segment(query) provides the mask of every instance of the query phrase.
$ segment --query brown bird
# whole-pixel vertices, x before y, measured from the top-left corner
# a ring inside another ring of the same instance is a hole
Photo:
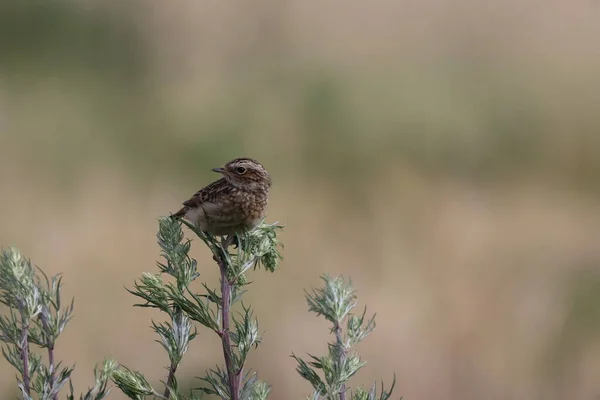
[[[211,169],[212,171],[222,173],[223,177],[196,192],[191,198],[183,203],[184,207],[171,216],[177,218],[182,217],[199,227],[202,231],[221,236],[244,232],[255,228],[265,216],[271,183],[271,178],[266,170],[258,161],[248,158],[237,158],[218,168]]]

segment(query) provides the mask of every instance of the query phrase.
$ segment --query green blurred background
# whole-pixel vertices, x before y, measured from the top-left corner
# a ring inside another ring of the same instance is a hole
[[[379,315],[377,332],[358,348],[369,364],[352,382],[363,385],[398,374],[398,393],[409,399],[595,399],[600,393],[600,5],[593,1],[491,0],[393,0],[120,1],[0,1],[0,245],[14,245],[49,273],[65,273],[65,296],[76,298],[76,316],[58,343],[58,358],[77,365],[74,376],[77,392],[92,384],[92,366],[106,355],[143,372],[156,384],[165,379],[165,356],[148,326],[159,314],[131,307],[135,299],[125,291],[143,271],[154,271],[159,251],[154,239],[158,216],[174,212],[182,201],[216,176],[209,170],[237,156],[257,157],[270,171],[274,181],[268,220],[284,222],[285,263],[277,274],[255,276],[249,295],[265,333],[264,342],[248,363],[273,385],[272,399],[298,399],[311,389],[295,372],[290,354],[324,353],[328,325],[307,312],[302,289],[319,284],[320,273],[351,275],[362,302]],[[203,329],[181,367],[181,383],[220,361],[219,343]],[[201,276],[216,285],[216,269],[205,250],[198,246],[192,252],[201,262]],[[15,395],[14,373],[5,362],[0,365],[0,385],[6,398]]]

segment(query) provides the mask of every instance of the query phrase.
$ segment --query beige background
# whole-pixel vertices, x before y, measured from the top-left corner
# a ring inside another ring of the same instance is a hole
[[[320,273],[351,275],[364,305],[377,314],[377,330],[358,349],[368,364],[351,383],[370,385],[372,380],[398,378],[397,395],[409,399],[593,399],[600,395],[600,219],[599,215],[600,143],[600,8],[593,1],[445,1],[263,0],[250,3],[242,1],[114,2],[7,2],[0,7],[0,245],[14,245],[49,273],[64,273],[64,297],[75,297],[76,315],[57,345],[58,358],[77,365],[73,378],[78,392],[92,384],[92,366],[106,355],[143,372],[159,388],[167,360],[149,327],[151,319],[161,320],[161,314],[131,307],[135,299],[125,291],[142,272],[157,270],[156,217],[172,212],[196,190],[216,177],[209,170],[241,154],[264,162],[274,180],[268,221],[284,222],[285,261],[277,274],[253,273],[249,295],[264,332],[264,341],[248,362],[273,386],[272,399],[297,399],[310,393],[310,386],[299,377],[289,354],[324,353],[329,326],[307,311],[302,290],[318,284]],[[220,362],[219,343],[203,328],[181,366],[181,384]],[[193,247],[203,278],[216,285],[216,269],[204,248]],[[7,398],[14,394],[14,371],[2,362],[0,383]]]

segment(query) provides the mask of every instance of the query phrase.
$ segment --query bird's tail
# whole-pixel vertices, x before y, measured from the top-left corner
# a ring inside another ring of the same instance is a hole
[[[170,214],[172,215],[170,217],[174,219],[178,219],[184,217],[188,210],[188,208],[187,207],[183,207],[183,208],[179,210],[179,211],[174,214]]]

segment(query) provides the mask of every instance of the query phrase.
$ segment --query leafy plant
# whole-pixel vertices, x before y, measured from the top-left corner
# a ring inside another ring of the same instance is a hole
[[[335,336],[335,340],[328,344],[328,354],[320,357],[308,354],[310,361],[306,361],[292,354],[298,363],[297,372],[313,386],[314,392],[309,399],[346,400],[348,393],[351,400],[388,400],[391,396],[396,383],[395,376],[389,392],[385,390],[382,383],[379,398],[377,394],[377,387],[375,383],[369,390],[360,387],[352,391],[347,386],[347,381],[365,365],[353,348],[370,334],[375,328],[375,316],[366,319],[366,306],[361,316],[350,313],[357,305],[356,292],[350,280],[345,280],[342,276],[333,278],[327,275],[323,275],[324,286],[306,293],[309,310],[325,317],[332,325],[331,331]]]
[[[33,399],[35,393],[40,400],[57,400],[61,390],[69,383],[70,394],[66,396],[68,400],[75,400],[71,378],[74,367],[70,366],[62,367],[62,363],[55,360],[56,341],[72,318],[74,307],[73,301],[63,307],[61,299],[62,277],[58,275],[49,278],[39,269],[34,268],[30,260],[24,258],[16,248],[10,248],[2,251],[0,258],[0,302],[9,308],[8,314],[0,317],[0,339],[4,344],[2,351],[3,356],[17,371],[18,386],[25,400]],[[95,367],[95,385],[84,394],[79,396],[79,400],[100,400],[106,398],[110,391],[106,385],[117,366],[114,361],[105,360],[102,367]],[[46,350],[48,360],[46,364],[40,356],[32,352],[30,348],[32,344]]]
[[[201,231],[190,223],[162,217],[159,222],[158,242],[161,248],[162,261],[158,263],[159,274],[145,273],[129,292],[144,301],[135,306],[156,308],[168,315],[169,321],[160,323],[152,322],[152,329],[158,334],[160,343],[169,357],[168,375],[163,393],[159,394],[147,381],[141,373],[121,366],[113,375],[113,382],[131,399],[141,399],[150,395],[163,399],[187,399],[178,390],[176,371],[196,334],[194,323],[198,323],[218,335],[222,343],[225,368],[217,367],[208,371],[201,379],[205,386],[190,394],[189,399],[198,399],[201,393],[215,395],[223,399],[234,400],[246,399],[259,400],[267,399],[271,387],[258,379],[256,373],[245,372],[245,363],[250,350],[257,347],[262,340],[258,327],[258,323],[250,307],[242,304],[242,298],[249,283],[246,276],[250,269],[261,267],[270,272],[275,272],[281,259],[276,231],[282,227],[276,225],[262,224],[254,230],[236,236],[237,250],[229,252],[233,237],[219,240],[214,236]],[[182,223],[186,225],[211,251],[220,271],[221,284],[219,289],[212,289],[203,283],[204,293],[196,293],[189,287],[199,276],[196,261],[188,256],[192,241],[184,239]],[[240,302],[241,308],[237,314],[232,314],[232,306]],[[163,276],[171,279],[166,281]]]
[[[262,224],[253,230],[242,234],[220,239],[199,230],[187,221],[161,217],[157,237],[161,252],[157,273],[145,272],[128,291],[142,301],[134,306],[155,308],[167,315],[164,322],[152,321],[151,325],[168,357],[167,374],[163,390],[157,391],[141,372],[130,369],[111,360],[106,360],[94,369],[95,385],[79,396],[79,400],[101,400],[108,397],[110,379],[128,398],[140,400],[150,397],[163,400],[199,400],[205,395],[213,395],[226,400],[266,400],[271,390],[270,384],[258,379],[257,373],[246,369],[246,360],[250,351],[262,342],[257,320],[250,306],[243,303],[242,299],[248,285],[247,273],[260,267],[274,273],[282,258],[276,232],[282,228],[275,224]],[[21,255],[17,249],[3,250],[0,260],[0,303],[9,307],[9,312],[0,318],[0,339],[4,344],[2,354],[18,373],[18,385],[24,400],[58,400],[60,391],[68,384],[67,400],[76,400],[71,378],[73,367],[55,361],[55,342],[73,316],[73,301],[66,305],[61,302],[62,277],[58,275],[49,278]],[[375,317],[366,318],[366,308],[359,316],[352,313],[357,304],[356,292],[351,283],[342,277],[333,278],[323,274],[324,286],[306,293],[309,310],[325,317],[332,325],[331,331],[335,338],[328,346],[328,354],[321,357],[311,355],[308,362],[292,354],[298,363],[297,370],[314,388],[311,400],[389,400],[395,385],[395,378],[389,392],[382,385],[379,394],[375,383],[369,390],[359,387],[352,390],[347,386],[348,380],[366,364],[352,349],[375,329]],[[187,396],[181,393],[176,375],[179,366],[197,334],[197,323],[215,334],[221,339],[224,365],[209,369],[201,379],[203,387],[191,390]],[[194,292],[190,287],[199,277],[198,262],[189,256],[192,241],[184,238],[182,224],[186,225],[211,251],[220,273],[220,287],[213,289],[202,283],[203,293]],[[48,362],[30,350],[31,345],[46,349]],[[237,246],[230,250],[233,241]],[[232,307],[239,304],[235,313]]]

